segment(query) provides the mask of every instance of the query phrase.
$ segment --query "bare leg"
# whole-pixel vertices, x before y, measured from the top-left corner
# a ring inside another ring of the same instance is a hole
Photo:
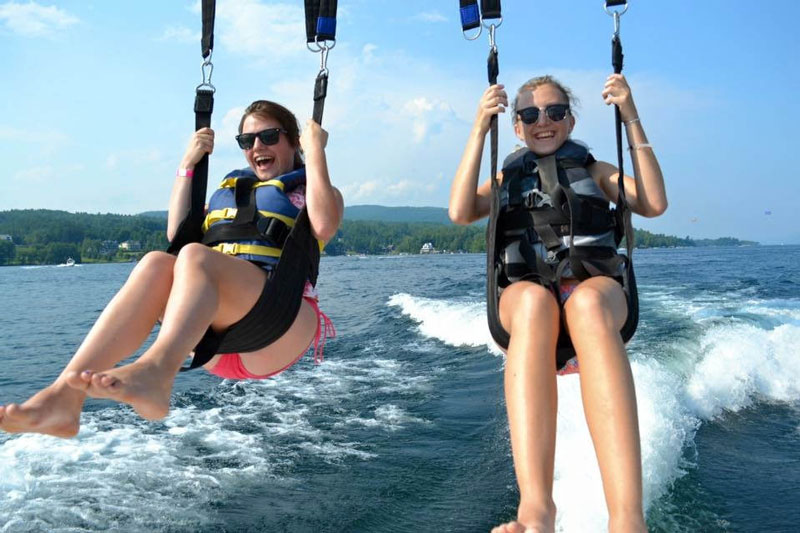
[[[554,530],[556,508],[552,499],[557,407],[557,395],[555,365],[555,350],[559,327],[559,309],[553,295],[543,287],[529,282],[517,282],[503,292],[500,304],[500,316],[503,327],[511,334],[505,370],[505,392],[515,470],[521,497],[516,521],[498,526],[493,533],[525,531],[549,532]]]
[[[565,314],[571,338],[579,360],[581,389],[585,413],[599,463],[609,515],[609,532],[641,532],[646,530],[643,514],[641,456],[636,397],[631,369],[619,331],[626,319],[627,306],[623,291],[617,282],[609,278],[595,277],[581,283],[565,303]]]
[[[163,418],[168,412],[173,381],[181,365],[209,327],[221,330],[243,318],[259,298],[266,276],[264,271],[248,262],[221,254],[199,244],[185,246],[175,263],[174,280],[158,337],[151,347],[135,362],[112,370],[95,373],[88,369],[82,375],[87,393],[91,396],[113,399],[131,405],[143,418],[154,419]],[[286,336],[296,335],[292,328],[309,325],[296,321]],[[308,313],[302,313],[298,318],[302,321]],[[304,349],[307,345],[301,345],[296,350]]]
[[[165,253],[153,252],[145,256],[134,269],[125,284],[106,307],[75,354],[55,382],[36,394],[24,403],[0,406],[0,429],[9,432],[36,432],[62,437],[74,436],[79,430],[79,416],[86,396],[84,391],[72,388],[67,385],[79,383],[79,371],[84,368],[107,369],[129,356],[143,343],[166,305],[172,280],[172,270],[175,258]]]

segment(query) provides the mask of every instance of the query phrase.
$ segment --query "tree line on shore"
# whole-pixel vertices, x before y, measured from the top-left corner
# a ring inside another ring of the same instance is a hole
[[[12,210],[0,212],[0,265],[59,264],[71,258],[78,262],[108,262],[136,260],[148,251],[167,249],[166,220],[164,216],[73,213],[50,210]],[[425,222],[387,222],[345,219],[335,237],[326,246],[325,253],[329,255],[419,253],[424,243],[432,243],[438,252],[485,252],[485,226],[462,226]],[[637,248],[757,244],[730,238],[707,240],[695,240],[635,230],[635,240]]]

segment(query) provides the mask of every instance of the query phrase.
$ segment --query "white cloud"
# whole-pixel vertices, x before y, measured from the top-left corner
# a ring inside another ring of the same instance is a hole
[[[184,43],[199,43],[201,39],[201,32],[195,31],[185,26],[180,25],[176,26],[170,26],[164,29],[163,34],[157,39],[161,41]]]
[[[63,144],[69,139],[64,133],[54,130],[27,130],[10,126],[0,125],[0,140],[5,141],[31,143],[40,143],[43,139],[47,140],[48,144]]]
[[[134,168],[161,164],[165,162],[168,157],[174,158],[174,155],[167,156],[162,150],[155,148],[137,149],[125,150],[108,154],[105,161],[106,168],[110,170],[116,170],[122,168]]]
[[[78,23],[79,19],[65,11],[54,6],[43,6],[35,2],[19,3],[13,1],[0,5],[0,20],[11,32],[28,37],[51,37],[61,30]]]
[[[376,58],[374,52],[379,48],[376,44],[368,43],[363,46],[362,51],[362,59],[365,65],[375,64]]]
[[[14,180],[27,184],[44,184],[56,178],[57,175],[55,167],[51,165],[45,165],[43,166],[31,167],[20,171],[14,176]]]
[[[218,21],[217,26],[220,42],[233,53],[239,53],[266,61],[274,62],[293,58],[306,51],[305,40],[305,17],[303,8],[297,3],[274,3],[268,5],[259,0],[225,0],[217,5],[216,13]]]
[[[412,17],[412,20],[429,23],[433,23],[448,22],[448,18],[443,15],[437,11],[425,11],[427,12],[422,12]]]

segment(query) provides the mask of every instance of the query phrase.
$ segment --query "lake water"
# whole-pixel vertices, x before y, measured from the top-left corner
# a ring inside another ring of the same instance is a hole
[[[319,287],[322,308],[333,320],[340,335],[326,346],[324,363],[316,367],[309,356],[277,378],[261,382],[222,381],[199,370],[178,377],[170,416],[158,423],[143,422],[130,408],[106,401],[88,401],[80,434],[70,441],[41,436],[0,434],[0,531],[95,531],[480,532],[514,516],[518,499],[510,451],[502,387],[504,359],[491,342],[485,316],[483,255],[396,256],[323,258]],[[640,326],[629,347],[639,403],[646,507],[650,531],[798,531],[800,507],[800,247],[747,247],[635,251],[641,306]],[[108,300],[126,279],[132,264],[0,268],[0,403],[23,400],[56,377]],[[577,376],[560,377],[555,494],[561,532],[602,531],[607,521],[599,474],[583,416]]]

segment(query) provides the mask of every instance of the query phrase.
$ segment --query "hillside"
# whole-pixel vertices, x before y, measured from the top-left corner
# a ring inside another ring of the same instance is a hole
[[[138,215],[93,214],[48,210],[0,210],[0,265],[43,264],[63,263],[69,256],[79,262],[131,261],[151,250],[165,250],[166,211],[154,211]],[[485,225],[455,226],[448,221],[446,209],[431,207],[388,207],[372,205],[348,207],[344,220],[336,236],[325,248],[327,255],[405,253],[418,253],[424,243],[431,243],[439,251],[485,252]],[[757,243],[730,238],[696,240],[635,230],[636,246],[640,248],[710,246],[729,246],[752,245]]]

